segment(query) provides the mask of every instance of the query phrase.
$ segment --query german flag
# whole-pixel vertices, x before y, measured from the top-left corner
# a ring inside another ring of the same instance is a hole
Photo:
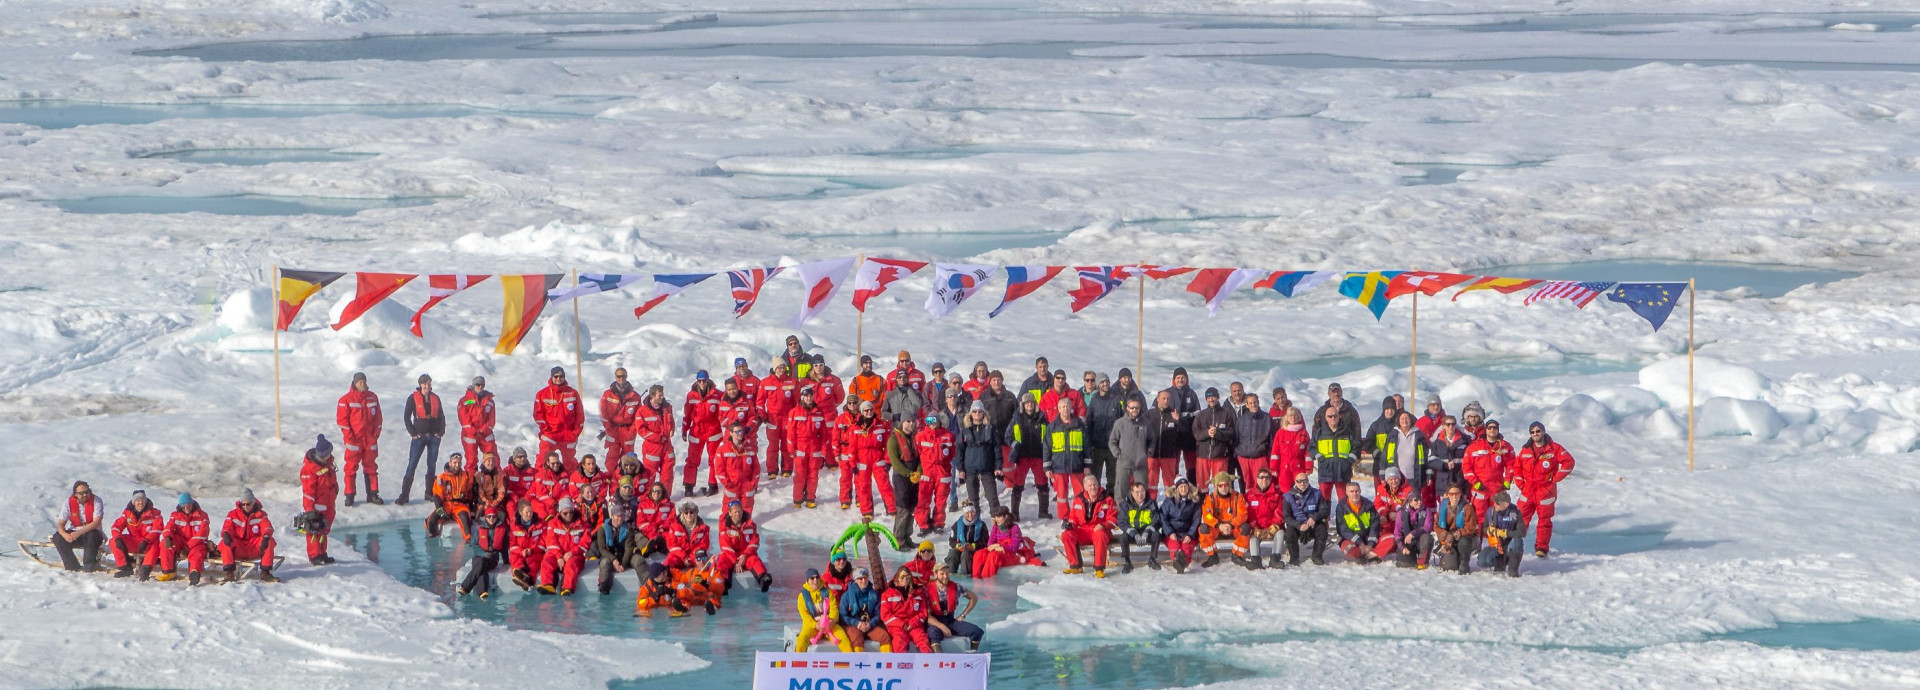
[[[528,275],[499,275],[503,287],[504,303],[503,321],[499,340],[495,350],[497,354],[510,355],[531,329],[549,301],[549,293],[564,279],[564,274],[532,274]]]
[[[1503,294],[1510,294],[1540,284],[1543,280],[1533,279],[1490,277],[1481,277],[1458,289],[1452,299],[1456,301],[1464,293],[1477,290],[1493,290]]]
[[[331,283],[344,276],[345,273],[282,269],[278,271],[276,330],[286,331],[304,304],[306,300]]]

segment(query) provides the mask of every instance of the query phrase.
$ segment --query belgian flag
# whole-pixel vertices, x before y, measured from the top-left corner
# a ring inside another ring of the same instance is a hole
[[[527,275],[499,275],[503,287],[504,307],[502,328],[496,350],[496,354],[509,355],[525,337],[544,309],[550,299],[549,293],[557,287],[566,274],[531,274]]]
[[[276,330],[286,331],[306,301],[323,288],[342,277],[346,273],[282,269],[278,273]]]

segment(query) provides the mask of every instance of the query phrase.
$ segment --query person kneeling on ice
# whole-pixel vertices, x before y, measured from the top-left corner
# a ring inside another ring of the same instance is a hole
[[[301,469],[302,507],[308,515],[305,532],[309,562],[316,566],[331,564],[335,561],[327,554],[328,536],[337,511],[335,502],[339,493],[339,477],[334,465],[331,444],[324,435],[317,435],[315,446],[305,454]]]
[[[937,652],[942,641],[949,637],[963,637],[969,640],[969,651],[977,651],[984,633],[983,629],[964,620],[977,603],[976,595],[951,579],[951,570],[944,564],[935,570],[933,579],[922,589],[928,611],[926,633],[932,648]],[[967,601],[964,608],[958,608],[959,600],[963,595]]]
[[[734,575],[740,572],[752,572],[763,593],[769,590],[773,581],[764,562],[759,555],[760,537],[757,526],[739,500],[732,500],[727,503],[727,513],[722,519],[719,529],[720,555],[715,558],[714,570],[724,588],[730,589]]]
[[[157,549],[149,552],[148,564],[160,564],[162,572],[155,578],[160,581],[170,581],[176,578],[175,569],[179,558],[186,558],[188,562],[189,585],[196,586],[201,583],[204,564],[211,550],[211,520],[188,493],[180,493],[176,510],[169,516]]]
[[[1122,574],[1130,573],[1134,567],[1131,554],[1134,546],[1149,546],[1148,567],[1159,571],[1158,552],[1165,524],[1159,503],[1150,498],[1145,483],[1132,483],[1128,490],[1128,494],[1121,502],[1118,509],[1119,530],[1116,538],[1122,549]]]
[[[852,582],[839,601],[839,621],[853,651],[862,651],[866,642],[871,641],[879,645],[881,652],[893,652],[892,638],[881,621],[881,593],[872,580],[869,569],[859,568],[854,571]]]
[[[426,533],[429,538],[438,538],[443,524],[453,522],[458,524],[463,540],[469,539],[471,532],[471,524],[476,494],[472,476],[463,469],[464,463],[460,453],[449,454],[444,470],[435,480],[429,491],[429,498],[435,507],[426,519]]]
[[[221,532],[222,542],[220,549],[222,566],[225,573],[225,583],[237,582],[236,560],[258,560],[259,580],[263,582],[277,582],[278,578],[271,573],[275,558],[275,541],[272,522],[250,489],[243,488],[234,509],[228,513]]]
[[[1510,577],[1519,577],[1519,570],[1524,548],[1524,537],[1526,524],[1519,509],[1514,506],[1508,493],[1501,490],[1493,495],[1491,505],[1482,524],[1482,533],[1487,546],[1479,552],[1479,567],[1483,569],[1490,568],[1504,568]]]
[[[135,491],[120,517],[113,524],[110,545],[117,569],[113,577],[122,578],[134,575],[137,566],[139,580],[147,581],[151,563],[157,554],[157,543],[164,528],[164,518],[147,497],[144,491]]]
[[[556,504],[557,514],[546,523],[542,542],[542,555],[539,577],[539,591],[544,594],[570,595],[576,587],[593,535],[589,526],[572,499],[563,497]]]
[[[1435,511],[1434,524],[1435,549],[1439,555],[1441,570],[1454,570],[1462,574],[1470,573],[1470,560],[1479,543],[1480,535],[1477,514],[1470,500],[1465,497],[1462,485],[1454,483],[1446,489]]]
[[[535,512],[531,500],[523,498],[517,502],[514,515],[509,521],[508,561],[511,571],[511,580],[523,590],[533,588],[544,557],[544,540],[546,524]]]
[[[913,573],[902,566],[896,572],[888,587],[881,595],[881,619],[890,637],[896,642],[894,651],[905,651],[909,648],[920,653],[934,653],[927,631],[928,612],[925,597],[918,591]]]
[[[649,566],[648,576],[642,583],[636,601],[635,616],[650,617],[655,608],[670,608],[672,617],[682,617],[689,609],[680,601],[674,579],[675,574],[666,565],[654,563]]]
[[[632,569],[639,569],[645,562],[643,553],[645,545],[638,532],[621,512],[616,511],[608,514],[606,521],[596,530],[589,556],[599,560],[597,590],[602,595],[610,594],[617,574]]]
[[[1098,478],[1092,474],[1080,475],[1082,488],[1068,503],[1061,537],[1063,554],[1069,563],[1063,572],[1067,574],[1078,574],[1082,572],[1079,550],[1081,546],[1091,546],[1096,578],[1104,578],[1111,533],[1116,521],[1114,501],[1101,487]]]
[[[721,605],[725,587],[715,573],[712,560],[706,551],[702,550],[695,553],[692,564],[676,571],[674,580],[677,595],[681,603],[689,610],[696,606],[702,607],[708,615],[714,615]]]
[[[1336,503],[1332,522],[1340,540],[1340,546],[1349,560],[1362,563],[1380,559],[1393,552],[1393,541],[1391,537],[1383,539],[1379,536],[1383,525],[1370,500],[1361,496],[1360,483],[1350,481],[1345,488],[1346,497]]]
[[[1416,493],[1406,498],[1406,504],[1397,512],[1393,537],[1397,547],[1396,566],[1401,567],[1412,567],[1423,570],[1427,568],[1434,541],[1435,516],[1430,508],[1425,507],[1421,496]]]
[[[1023,537],[1021,530],[1013,518],[1013,511],[1007,506],[1000,506],[993,509],[992,519],[993,524],[989,531],[989,541],[984,550],[974,555],[974,567],[972,574],[975,579],[991,579],[1001,568],[1021,564],[1044,566],[1043,562],[1036,556],[1034,542]]]
[[[1218,472],[1213,479],[1213,491],[1202,501],[1201,518],[1204,525],[1199,538],[1199,547],[1208,554],[1201,566],[1209,568],[1218,564],[1217,545],[1220,541],[1230,539],[1233,543],[1233,562],[1244,567],[1250,567],[1246,558],[1253,529],[1250,520],[1250,510],[1245,495],[1234,492],[1232,478],[1227,472]]]
[[[973,502],[964,503],[961,517],[952,524],[949,537],[949,551],[944,562],[949,569],[962,574],[972,574],[975,555],[989,544],[989,529],[986,521],[980,519],[977,507]]]
[[[800,593],[796,596],[796,607],[801,623],[800,631],[795,641],[794,652],[807,653],[812,645],[819,643],[832,643],[842,652],[854,651],[842,626],[837,621],[839,600],[826,585],[818,569],[809,568]]]
[[[494,588],[492,573],[498,566],[510,543],[510,531],[501,512],[496,508],[483,511],[473,527],[469,541],[475,550],[471,560],[468,573],[456,590],[457,594],[476,593],[482,599],[487,599]]]

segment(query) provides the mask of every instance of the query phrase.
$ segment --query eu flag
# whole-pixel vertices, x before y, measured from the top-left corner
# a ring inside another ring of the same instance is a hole
[[[1623,282],[1607,293],[1608,300],[1624,304],[1651,323],[1656,331],[1663,325],[1673,310],[1679,298],[1688,287],[1688,283],[1680,282],[1657,283],[1649,282]]]

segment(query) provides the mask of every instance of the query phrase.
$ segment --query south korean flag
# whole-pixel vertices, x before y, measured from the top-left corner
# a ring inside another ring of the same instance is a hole
[[[928,312],[935,317],[942,317],[950,313],[964,301],[986,286],[998,270],[996,266],[936,263],[933,284],[925,305]]]

